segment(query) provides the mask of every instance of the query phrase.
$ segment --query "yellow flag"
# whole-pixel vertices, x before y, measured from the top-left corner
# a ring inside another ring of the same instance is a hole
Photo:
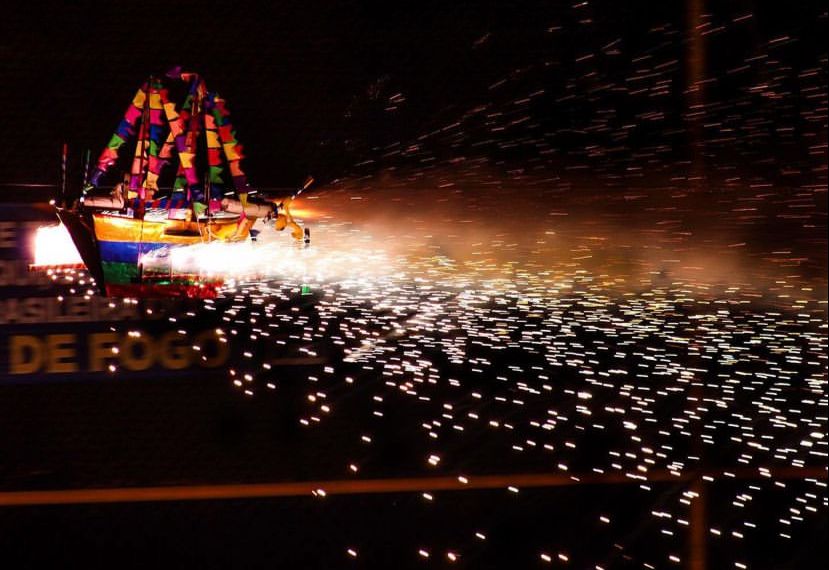
[[[160,94],[156,93],[151,93],[149,97],[150,107],[151,109],[155,109],[159,110],[163,108]]]
[[[224,149],[225,155],[228,161],[238,160],[241,158],[237,151],[237,146],[233,143],[226,143],[223,145]]]
[[[139,89],[135,96],[133,100],[133,105],[140,109],[143,107],[145,101],[146,95],[144,91]]]
[[[166,117],[167,117],[168,121],[173,121],[178,117],[178,113],[176,112],[175,103],[169,102],[164,104],[164,108]]]
[[[221,145],[217,131],[211,130],[207,130],[205,131],[207,142],[207,148],[220,148]]]

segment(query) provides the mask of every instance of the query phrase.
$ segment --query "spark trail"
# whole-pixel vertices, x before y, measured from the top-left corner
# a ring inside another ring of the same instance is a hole
[[[279,398],[279,375],[271,366],[272,356],[324,358],[327,363],[307,375],[307,409],[295,420],[311,430],[323,430],[337,413],[354,414],[350,399],[362,399],[361,413],[346,418],[353,434],[343,469],[358,477],[376,476],[372,449],[388,415],[419,434],[417,472],[456,476],[461,483],[478,474],[539,470],[564,476],[621,477],[634,481],[654,507],[638,541],[657,541],[651,558],[635,557],[635,567],[672,567],[683,562],[691,505],[699,498],[687,478],[700,473],[707,485],[724,484],[730,491],[730,507],[720,509],[707,532],[725,544],[733,566],[741,567],[761,532],[783,543],[826,516],[826,497],[825,468],[827,449],[826,304],[820,279],[783,278],[772,262],[763,280],[749,263],[725,279],[720,271],[671,272],[656,255],[621,263],[612,244],[612,227],[594,228],[592,239],[555,256],[538,242],[556,233],[556,248],[568,242],[566,224],[534,227],[522,239],[505,230],[457,249],[431,246],[435,222],[408,229],[362,219],[363,224],[321,214],[315,223],[313,247],[302,248],[265,236],[261,243],[199,248],[176,259],[191,269],[237,276],[220,299],[206,303],[205,311],[224,311],[220,335],[236,346],[239,357],[229,375],[247,396],[272,389]],[[592,568],[611,568],[616,546],[609,542],[588,558],[577,546],[557,562]],[[677,246],[678,268],[689,254],[718,267],[723,260]],[[319,201],[342,214],[348,207],[336,193]],[[597,521],[582,521],[586,531],[615,519],[612,505]],[[678,480],[666,499],[659,482],[666,472]],[[471,234],[486,235],[486,214],[472,220]],[[795,484],[774,474],[802,470],[803,480]],[[296,303],[303,284],[314,291],[312,302]],[[520,486],[508,484],[503,490],[521,500]],[[541,562],[557,558],[540,551]],[[776,509],[762,507],[773,496]],[[733,253],[726,240],[716,246]],[[436,496],[423,492],[425,504]]]

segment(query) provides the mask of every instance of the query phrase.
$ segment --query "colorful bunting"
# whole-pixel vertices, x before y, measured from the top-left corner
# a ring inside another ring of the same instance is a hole
[[[159,79],[150,79],[137,91],[107,146],[102,152],[90,181],[94,187],[100,185],[102,178],[118,160],[119,151],[128,140],[135,140],[135,148],[130,169],[129,188],[139,199],[151,199],[158,186],[158,181],[166,166],[178,156],[174,190],[185,192],[188,199],[207,200],[212,197],[204,195],[203,182],[208,181],[213,199],[222,195],[224,186],[234,187],[246,200],[247,180],[239,162],[244,158],[242,145],[237,141],[225,100],[216,93],[208,90],[203,79],[195,73],[182,73],[179,68],[173,68],[166,76],[189,83],[189,89],[184,101],[179,108],[169,100],[169,92]],[[206,148],[207,178],[197,172],[198,165],[203,164],[197,157],[200,148]],[[203,132],[205,143],[199,143]]]

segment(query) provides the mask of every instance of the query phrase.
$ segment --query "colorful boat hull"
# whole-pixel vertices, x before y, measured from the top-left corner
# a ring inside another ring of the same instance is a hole
[[[145,267],[144,256],[163,250],[216,241],[240,241],[249,237],[250,221],[231,218],[200,221],[166,220],[144,220],[105,213],[81,213],[59,208],[58,215],[69,231],[87,268],[98,284],[102,294],[121,297],[170,297],[213,298],[222,284],[221,279],[191,274],[174,273],[172,267]]]

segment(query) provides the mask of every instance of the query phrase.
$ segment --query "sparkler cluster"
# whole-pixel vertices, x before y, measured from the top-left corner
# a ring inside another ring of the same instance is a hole
[[[252,249],[251,267],[231,266],[236,275],[248,275],[204,308],[225,311],[219,335],[238,347],[239,357],[230,373],[234,383],[248,396],[265,389],[279,393],[280,373],[272,364],[294,357],[319,364],[307,374],[307,409],[296,421],[310,430],[324,430],[342,406],[352,429],[353,458],[343,466],[344,473],[370,478],[383,472],[372,458],[387,415],[421,433],[420,461],[400,468],[426,474],[452,474],[461,485],[473,484],[476,475],[529,471],[560,475],[566,482],[621,483],[639,489],[654,506],[638,540],[657,541],[662,558],[630,557],[622,542],[595,548],[593,561],[549,549],[537,553],[542,564],[607,569],[622,555],[635,567],[656,568],[683,566],[692,508],[703,489],[725,482],[732,494],[730,507],[705,529],[711,538],[727,544],[734,568],[746,567],[744,545],[759,528],[781,541],[791,540],[801,526],[826,515],[827,391],[826,304],[803,281],[776,279],[777,288],[676,279],[663,269],[612,275],[594,271],[584,249],[576,248],[566,260],[545,264],[475,255],[502,238],[479,244],[466,259],[416,253],[424,250],[422,235],[390,245],[349,224],[328,219],[315,226],[315,244],[309,250],[266,240]],[[609,504],[597,520],[573,521],[586,527],[613,525],[614,508]],[[770,494],[783,492],[786,504],[773,512],[759,507]],[[218,250],[186,259],[205,259],[211,270],[223,263]],[[435,554],[428,545],[412,545],[414,557],[429,561]],[[503,491],[522,501],[521,485],[505,484]],[[450,562],[462,561],[461,547],[440,555]],[[440,500],[441,492],[423,492],[424,506]],[[245,256],[218,244],[239,264]],[[303,286],[314,294],[302,297]],[[348,557],[358,552],[349,544]]]
[[[479,65],[488,81],[477,95],[435,114],[415,135],[374,147],[371,156],[360,161],[353,174],[366,184],[381,187],[433,181],[447,188],[476,183],[500,188],[505,180],[500,173],[509,172],[507,183],[573,189],[585,178],[588,184],[629,190],[632,185],[653,185],[654,177],[679,190],[709,186],[711,181],[730,189],[749,185],[761,196],[778,184],[802,187],[787,197],[793,204],[785,215],[800,216],[810,200],[823,200],[826,172],[826,52],[818,38],[818,28],[827,18],[825,7],[803,5],[802,10],[745,10],[736,6],[708,5],[693,23],[672,9],[650,9],[634,21],[627,17],[628,6],[577,2],[539,10],[537,25],[524,30],[519,42],[509,32],[484,34],[469,46],[468,61]],[[417,104],[403,87],[402,94],[390,89],[385,111],[390,126],[406,118],[406,104]],[[694,69],[688,58],[698,48],[705,64]],[[510,57],[524,48],[524,57]]]

